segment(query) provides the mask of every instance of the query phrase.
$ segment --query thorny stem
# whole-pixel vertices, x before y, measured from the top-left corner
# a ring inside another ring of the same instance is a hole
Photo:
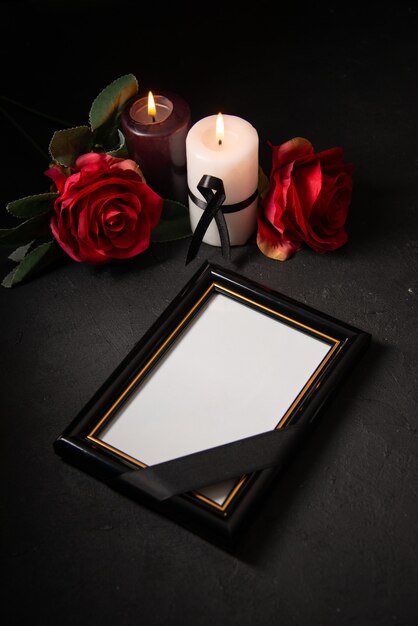
[[[31,107],[21,103],[13,99],[3,95],[1,95],[0,100],[7,102],[27,111],[35,115],[39,116],[66,127],[71,127],[76,125],[69,122],[42,112],[35,109]]]
[[[51,158],[49,156],[39,145],[18,123],[14,118],[1,107],[0,106],[0,111],[6,118],[22,135],[47,161]]]

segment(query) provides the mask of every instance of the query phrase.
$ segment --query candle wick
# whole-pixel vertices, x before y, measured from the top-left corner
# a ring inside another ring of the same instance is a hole
[[[221,146],[222,144],[222,139],[219,139],[218,141],[218,145]]]
[[[155,116],[152,116],[152,122],[155,123],[156,121]]]

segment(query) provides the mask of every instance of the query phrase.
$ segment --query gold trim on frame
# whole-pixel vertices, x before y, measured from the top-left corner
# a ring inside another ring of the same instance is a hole
[[[155,360],[161,353],[167,345],[185,323],[200,304],[214,288],[214,284],[212,284],[194,305],[183,319],[154,354],[151,358],[131,382],[125,390],[103,417],[87,437],[96,441],[96,443],[101,442],[94,439],[93,436],[109,416],[125,397],[142,376],[143,376]],[[143,468],[147,465],[142,464]]]
[[[302,389],[275,428],[278,429],[283,427],[296,407],[301,401],[331,358],[340,347],[341,341],[293,319],[240,294],[218,283],[212,283],[163,343],[153,354],[149,360],[144,366],[87,436],[87,439],[141,468],[146,468],[146,464],[99,439],[95,435],[104,423],[117,408],[131,390],[147,372],[151,366],[181,329],[204,300],[216,290],[232,296],[264,311],[312,333],[334,344]],[[238,481],[222,505],[220,505],[197,491],[192,492],[193,496],[227,515],[225,511],[247,480],[248,476],[244,475]]]

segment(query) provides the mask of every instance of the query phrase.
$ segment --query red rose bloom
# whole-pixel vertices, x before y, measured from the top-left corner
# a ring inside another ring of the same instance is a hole
[[[312,144],[306,139],[297,137],[279,146],[272,146],[272,166],[270,174],[270,187],[262,201],[258,215],[257,245],[266,256],[283,261],[299,250],[303,242],[319,253],[334,250],[345,244],[348,238],[344,228],[352,195],[352,164],[343,164],[343,152],[341,148],[334,148],[315,154]]]
[[[151,230],[158,224],[162,211],[163,199],[147,186],[143,179],[138,165],[133,160],[116,158],[109,155],[92,152],[79,156],[71,173],[68,177],[60,166],[55,165],[44,173],[53,180],[57,188],[58,195],[54,203],[54,211],[51,221],[51,227],[54,237],[65,252],[76,261],[98,264],[114,259],[125,259],[139,254],[149,247]]]

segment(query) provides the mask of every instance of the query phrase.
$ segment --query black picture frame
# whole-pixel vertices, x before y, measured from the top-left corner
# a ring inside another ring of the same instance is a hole
[[[336,390],[371,340],[370,334],[245,277],[220,266],[205,262],[66,429],[53,442],[55,452],[66,461],[205,538],[227,549],[232,549],[254,510],[262,505],[262,497],[271,482],[282,468],[283,463],[242,475],[221,487],[216,499],[210,489],[197,489],[161,500],[134,484],[118,481],[121,475],[132,472],[141,472],[146,466],[167,460],[159,448],[159,441],[168,442],[173,448],[171,455],[186,445],[190,447],[178,455],[194,453],[212,447],[214,443],[202,446],[201,428],[189,439],[187,428],[189,416],[185,415],[185,425],[179,435],[159,438],[158,420],[170,420],[170,410],[155,410],[157,434],[149,447],[156,461],[146,463],[135,453],[123,449],[133,441],[135,446],[145,446],[148,415],[144,406],[156,406],[160,402],[150,395],[149,405],[139,405],[152,391],[145,391],[153,385],[163,396],[162,370],[171,360],[174,369],[166,371],[168,376],[177,369],[176,348],[187,344],[190,350],[195,350],[200,320],[213,324],[213,337],[222,336],[223,309],[227,307],[232,325],[226,327],[225,333],[231,333],[239,317],[238,328],[260,330],[273,338],[277,335],[278,346],[291,342],[296,341],[302,352],[292,360],[295,389],[283,386],[281,396],[286,408],[273,415],[271,429],[275,431],[289,425],[311,426],[327,400]],[[236,416],[230,420],[234,430],[226,434],[216,420],[207,441],[222,438],[215,445],[229,444],[244,425]],[[197,393],[208,394],[208,382],[199,368],[195,380],[188,383]],[[253,431],[251,408],[246,418],[244,438],[257,435],[262,427],[255,418]],[[221,363],[216,366],[218,378],[234,381],[235,371],[224,371]],[[275,349],[273,344],[267,371],[275,370]],[[263,383],[258,380],[256,402],[264,396]],[[224,346],[227,334],[220,340],[226,355],[229,348]],[[208,359],[210,371],[214,370],[214,362]],[[137,414],[146,426],[138,426]],[[242,372],[252,363],[248,358]],[[261,352],[268,352],[268,340]],[[289,447],[289,454],[295,454],[295,447]],[[265,418],[270,419],[268,403]],[[236,407],[233,395],[230,407]],[[239,357],[234,362],[239,369]],[[272,384],[267,379],[270,394]],[[180,422],[184,412],[178,414]]]

